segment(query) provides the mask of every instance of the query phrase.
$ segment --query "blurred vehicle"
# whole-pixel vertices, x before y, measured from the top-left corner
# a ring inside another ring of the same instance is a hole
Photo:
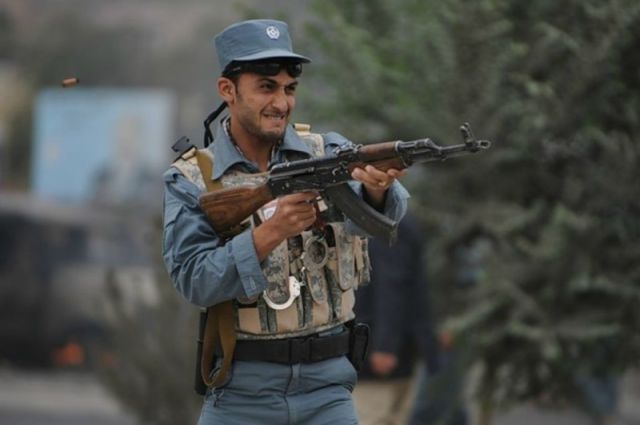
[[[141,304],[154,304],[157,300],[151,252],[158,252],[152,227],[161,211],[162,193],[161,173],[170,162],[170,141],[173,135],[174,96],[166,90],[145,88],[112,88],[81,87],[72,89],[46,88],[35,97],[34,109],[30,193],[12,193],[0,191],[0,356],[13,362],[25,364],[52,364],[70,366],[89,366],[97,361],[108,361],[102,355],[109,335],[107,331],[115,316],[130,313]]]
[[[116,296],[123,301],[124,311],[131,310],[141,303],[152,304],[158,300],[150,261],[146,258],[144,245],[149,227],[121,215],[89,206],[68,206],[40,200],[24,194],[0,193],[0,356],[15,364],[32,365],[90,366],[97,361],[108,361],[101,354],[108,341],[108,324],[120,310],[114,311],[111,299]]]

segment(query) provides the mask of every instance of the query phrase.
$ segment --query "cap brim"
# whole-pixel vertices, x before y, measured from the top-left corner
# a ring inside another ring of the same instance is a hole
[[[308,64],[312,60],[304,56],[293,53],[287,50],[279,49],[271,49],[269,50],[265,50],[258,53],[253,54],[235,58],[232,60],[239,61],[251,61],[264,59],[277,58],[286,58],[297,59],[303,62]]]

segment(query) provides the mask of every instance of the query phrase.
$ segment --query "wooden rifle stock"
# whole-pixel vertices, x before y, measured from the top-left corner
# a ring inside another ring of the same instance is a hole
[[[202,209],[217,233],[223,235],[236,228],[243,221],[268,202],[274,199],[269,188],[266,184],[256,186],[243,186],[230,188],[204,193],[200,196],[199,203]]]

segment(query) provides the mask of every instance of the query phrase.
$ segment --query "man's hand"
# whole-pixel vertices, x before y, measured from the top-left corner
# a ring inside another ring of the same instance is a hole
[[[299,234],[313,224],[316,219],[316,210],[314,204],[314,200],[319,194],[315,192],[304,192],[285,196],[278,198],[275,213],[264,223],[269,223],[271,230],[281,237],[282,240]]]
[[[265,259],[273,249],[286,239],[300,234],[314,223],[316,219],[316,209],[314,205],[314,200],[319,194],[315,192],[304,192],[283,196],[277,199],[277,203],[273,215],[260,225],[256,227],[253,231],[254,242],[258,256],[261,261]]]
[[[391,353],[377,351],[372,353],[369,357],[369,361],[372,371],[376,374],[383,377],[388,375],[397,367],[398,363],[398,359],[396,355]]]
[[[355,168],[352,173],[352,177],[363,184],[368,198],[373,207],[380,209],[384,206],[386,192],[393,182],[406,174],[406,170],[402,170],[390,169],[385,172],[378,169],[371,165],[367,165],[364,169],[360,168]]]

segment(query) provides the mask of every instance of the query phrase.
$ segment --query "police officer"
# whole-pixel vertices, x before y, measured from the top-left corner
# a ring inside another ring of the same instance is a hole
[[[271,166],[286,161],[319,156],[351,143],[336,133],[318,135],[297,133],[289,121],[295,106],[298,78],[308,58],[293,52],[286,23],[272,20],[250,20],[231,25],[214,38],[222,73],[217,82],[217,90],[230,114],[221,120],[212,143],[207,150],[212,166],[210,183],[194,159],[184,155],[165,173],[164,224],[164,261],[176,288],[191,303],[205,307],[230,303],[236,340],[233,362],[224,380],[207,389],[199,424],[357,424],[357,419],[351,395],[356,379],[356,371],[351,362],[354,337],[349,325],[353,318],[354,290],[369,277],[366,235],[339,212],[329,199],[321,199],[316,192],[299,193],[281,197],[248,219],[245,230],[230,238],[216,234],[198,206],[198,196],[212,184],[222,187],[260,183]],[[368,203],[392,219],[400,219],[406,211],[407,192],[396,180],[403,173],[397,170],[382,171],[368,166],[353,171],[352,188]]]

